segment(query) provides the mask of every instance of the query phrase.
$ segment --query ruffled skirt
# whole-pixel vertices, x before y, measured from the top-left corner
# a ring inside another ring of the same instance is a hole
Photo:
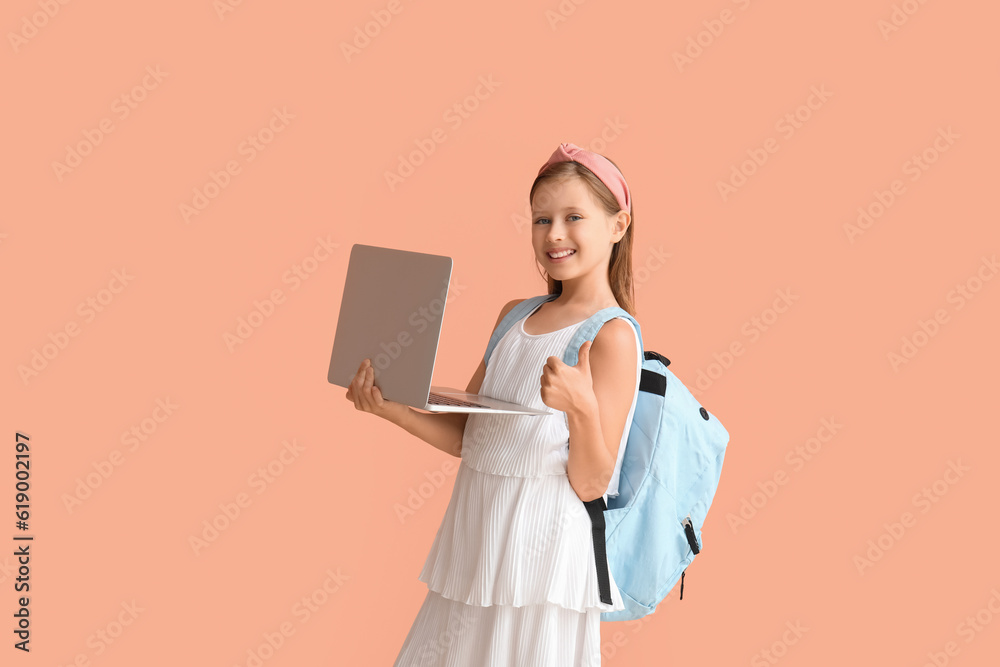
[[[529,477],[497,474],[473,468],[463,460],[458,471],[452,496],[419,578],[428,585],[428,592],[393,667],[431,666],[494,667],[574,667],[600,665],[600,613],[624,608],[620,592],[611,576],[612,605],[600,601],[590,517],[564,473]]]
[[[550,603],[519,606],[499,605],[484,606],[470,605],[443,597],[433,590],[429,590],[393,667],[600,667],[600,610],[591,610],[582,613]]]

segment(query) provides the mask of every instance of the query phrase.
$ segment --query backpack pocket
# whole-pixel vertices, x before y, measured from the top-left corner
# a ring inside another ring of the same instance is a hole
[[[644,482],[636,499],[629,506],[605,511],[606,526],[613,520],[616,526],[607,535],[609,565],[619,589],[638,604],[650,609],[655,608],[677,581],[683,568],[676,569],[677,562],[689,561],[686,556],[693,557],[682,525],[677,516],[677,503],[660,480],[650,474]],[[665,581],[669,584],[666,590],[659,590]],[[636,507],[641,507],[642,511],[630,511]]]

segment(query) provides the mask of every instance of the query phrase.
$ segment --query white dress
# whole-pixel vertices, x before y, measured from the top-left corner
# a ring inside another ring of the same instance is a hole
[[[567,475],[569,429],[564,411],[542,416],[470,413],[463,438],[461,460],[448,506],[419,577],[429,588],[393,667],[596,667],[600,665],[600,613],[624,608],[620,592],[609,572],[612,606],[600,601],[591,521],[583,503],[572,488]],[[549,356],[561,357],[581,322],[556,331],[537,335],[526,334],[522,325],[529,315],[514,324],[499,341],[490,358],[480,394],[548,410],[539,395],[542,369]],[[636,388],[620,445],[613,477],[604,496],[617,495],[619,471],[637,398],[642,359],[637,359]]]

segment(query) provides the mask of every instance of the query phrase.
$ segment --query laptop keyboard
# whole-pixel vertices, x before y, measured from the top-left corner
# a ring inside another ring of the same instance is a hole
[[[478,403],[466,401],[445,396],[431,392],[428,399],[428,404],[439,405],[446,405],[468,407],[473,407],[488,408],[491,406],[483,405]]]

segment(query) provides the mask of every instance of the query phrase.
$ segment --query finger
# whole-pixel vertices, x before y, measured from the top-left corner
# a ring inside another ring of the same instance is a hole
[[[377,406],[380,408],[384,407],[384,400],[382,396],[381,391],[376,385],[373,390],[374,395]]]
[[[359,373],[355,375],[350,384],[349,394],[351,399],[355,404],[355,408],[360,410],[361,408],[359,401],[359,386],[360,370]]]
[[[363,369],[358,373],[355,383],[354,392],[356,408],[360,410],[367,410],[365,396],[365,387],[364,387],[367,371]]]
[[[378,400],[376,396],[377,388],[374,383],[374,370],[371,366],[368,376],[367,385],[366,383],[368,405],[370,410],[375,411],[378,405]]]
[[[355,401],[358,409],[362,410],[366,409],[365,402],[365,383],[367,375],[367,368],[362,368],[358,373],[354,385],[354,389]]]
[[[362,401],[365,410],[370,411],[374,408],[374,401],[372,397],[372,390],[374,374],[373,368],[369,366],[366,370],[362,390]]]

